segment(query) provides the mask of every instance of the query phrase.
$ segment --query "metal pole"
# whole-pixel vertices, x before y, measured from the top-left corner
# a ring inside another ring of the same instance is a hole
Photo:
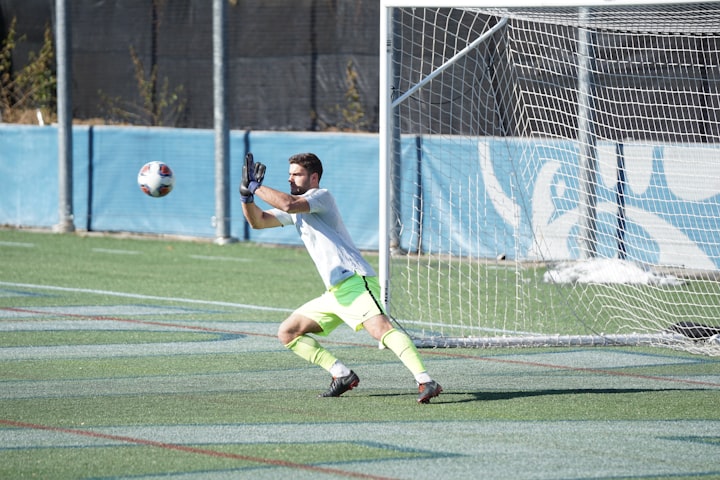
[[[389,178],[391,179],[389,195],[389,209],[388,213],[389,229],[389,242],[390,254],[403,254],[400,242],[400,226],[399,217],[401,210],[401,181],[402,167],[401,122],[399,105],[392,102],[390,108],[391,124],[391,158],[389,162]],[[393,9],[391,33],[392,37],[391,43],[392,47],[390,53],[390,68],[391,79],[390,87],[392,92],[399,85],[400,81],[399,69],[393,67],[398,61],[398,54],[396,46],[401,44],[400,34],[395,27],[396,22],[399,17],[399,10]]]
[[[233,241],[230,235],[230,179],[229,156],[229,131],[226,118],[226,33],[226,0],[213,0],[213,72],[214,94],[214,122],[215,144],[215,226],[216,234],[215,243],[222,245]]]
[[[470,52],[476,49],[476,47],[494,35],[499,30],[504,27],[508,20],[508,17],[502,17],[496,24],[449,59],[439,67],[433,70],[432,72],[395,99],[392,102],[393,106],[397,106],[441,74],[447,69],[457,63],[462,59]]]
[[[423,187],[423,138],[420,134],[415,137],[416,149],[416,179],[415,177],[416,187],[413,210],[414,214],[413,229],[417,236],[416,243],[416,252],[419,256],[423,253],[422,249],[423,235],[424,206]]]
[[[59,221],[53,230],[64,233],[75,231],[73,209],[73,171],[72,140],[72,116],[71,85],[71,34],[69,8],[65,0],[56,0],[56,32],[57,76],[58,131],[58,203]]]
[[[616,234],[618,250],[618,258],[622,260],[626,260],[627,254],[625,239],[626,222],[625,203],[625,197],[626,179],[625,168],[624,145],[622,142],[618,142],[616,146],[617,179],[616,192],[616,202],[618,207],[617,216],[617,225]]]
[[[389,178],[393,147],[391,136],[393,131],[392,120],[391,94],[392,70],[391,60],[392,56],[392,25],[391,9],[383,6],[380,10],[380,61],[379,68],[380,88],[379,111],[380,115],[379,136],[379,276],[382,292],[382,301],[386,310],[389,305],[389,266],[390,262],[389,227],[389,191],[390,185]]]
[[[578,32],[578,132],[577,137],[580,148],[580,189],[580,250],[583,258],[594,258],[597,254],[596,226],[597,220],[597,144],[593,109],[594,85],[593,73],[594,61],[593,34],[583,26],[588,19],[590,14],[587,8],[581,8],[579,12],[581,23]]]

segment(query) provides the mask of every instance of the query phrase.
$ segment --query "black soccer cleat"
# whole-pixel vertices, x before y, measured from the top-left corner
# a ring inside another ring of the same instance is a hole
[[[328,390],[319,395],[319,397],[338,397],[347,391],[352,389],[359,384],[359,378],[352,370],[349,375],[342,377],[333,377],[333,379]]]
[[[429,382],[421,384],[418,387],[419,394],[417,400],[418,403],[426,404],[429,403],[430,399],[438,396],[443,390],[441,386],[434,380]]]

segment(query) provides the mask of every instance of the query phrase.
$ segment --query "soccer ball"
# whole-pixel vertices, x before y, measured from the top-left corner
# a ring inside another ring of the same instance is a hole
[[[140,189],[146,194],[152,197],[164,197],[172,191],[175,181],[174,173],[168,165],[159,161],[153,161],[145,164],[140,170],[137,179]]]

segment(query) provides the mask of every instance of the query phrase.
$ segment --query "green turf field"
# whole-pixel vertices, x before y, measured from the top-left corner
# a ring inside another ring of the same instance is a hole
[[[187,479],[255,478],[320,478],[417,479],[464,478],[515,479],[637,479],[720,478],[720,359],[661,349],[625,348],[470,350],[422,350],[429,369],[446,391],[429,405],[416,405],[414,380],[389,351],[379,349],[368,335],[341,328],[323,342],[361,376],[361,386],[339,398],[317,399],[330,382],[328,375],[284,350],[275,337],[276,326],[293,308],[322,291],[322,284],[304,250],[243,244],[217,246],[207,242],[69,235],[0,230],[0,478]]]

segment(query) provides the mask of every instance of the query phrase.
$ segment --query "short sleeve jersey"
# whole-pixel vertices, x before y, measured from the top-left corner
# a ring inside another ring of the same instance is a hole
[[[310,211],[306,213],[289,214],[278,209],[269,210],[283,226],[294,224],[325,285],[329,288],[357,273],[363,276],[376,276],[375,272],[371,266],[362,256],[349,235],[340,214],[333,196],[327,189],[311,189],[303,195],[308,201]]]

